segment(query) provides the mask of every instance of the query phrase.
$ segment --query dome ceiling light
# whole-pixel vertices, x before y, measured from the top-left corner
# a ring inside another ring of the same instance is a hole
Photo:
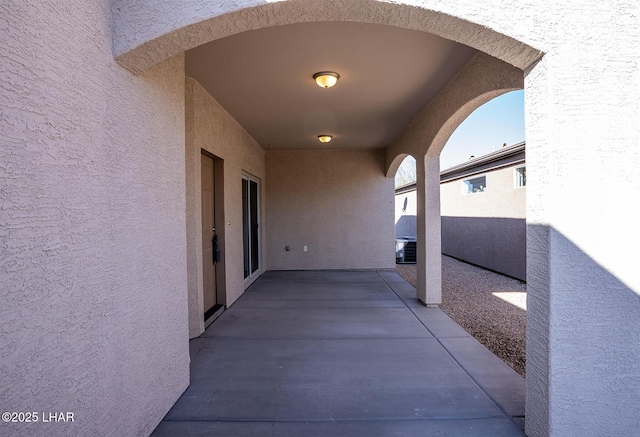
[[[332,139],[332,135],[322,134],[324,135],[318,135],[318,140],[323,143],[327,143],[331,141]]]
[[[337,82],[340,77],[338,73],[333,72],[329,71],[322,71],[324,72],[319,72],[313,75],[314,79],[319,86],[323,88],[330,88],[334,86]]]

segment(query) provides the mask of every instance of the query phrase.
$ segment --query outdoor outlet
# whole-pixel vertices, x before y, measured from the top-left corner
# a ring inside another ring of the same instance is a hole
[[[307,246],[303,246],[303,251],[306,252],[307,252]]]

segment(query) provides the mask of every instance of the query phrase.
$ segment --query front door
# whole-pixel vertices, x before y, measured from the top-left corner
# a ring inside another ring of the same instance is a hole
[[[215,233],[215,189],[214,160],[207,156],[201,154],[201,197],[202,219],[202,249],[203,271],[203,290],[204,310],[205,314],[217,304],[216,293],[216,276],[213,241]]]

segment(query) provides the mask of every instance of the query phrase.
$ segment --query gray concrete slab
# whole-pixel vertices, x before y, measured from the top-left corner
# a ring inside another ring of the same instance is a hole
[[[374,283],[370,282],[313,282],[309,283],[293,282],[268,282],[256,281],[244,294],[250,295],[250,299],[239,299],[238,304],[244,305],[267,301],[296,300],[324,300],[328,301],[359,300],[366,302],[374,300],[388,300],[398,302],[397,295],[383,282]]]
[[[469,337],[469,334],[453,320],[440,309],[434,307],[428,308],[423,305],[408,305],[410,309],[415,316],[428,330],[432,335],[438,338],[447,337]]]
[[[439,309],[434,307],[428,308],[417,299],[415,288],[405,282],[391,282],[387,284],[403,302],[435,337],[466,337],[470,335],[467,332],[443,312]]]
[[[415,288],[406,282],[391,282],[386,284],[402,299],[407,301],[407,303],[413,303],[417,305],[422,305],[417,298],[417,294]]]
[[[312,270],[310,271],[269,271],[264,273],[260,278],[260,282],[302,282],[306,283],[315,282],[383,282],[377,271],[332,271]]]
[[[414,295],[415,289],[405,282],[388,284],[433,336],[437,338],[454,358],[482,388],[508,415],[519,419],[515,422],[524,429],[525,379],[518,374],[470,335],[453,320],[438,308],[428,308],[416,301]]]
[[[359,300],[353,299],[332,300],[326,299],[310,299],[272,300],[264,299],[260,301],[256,300],[237,302],[234,304],[234,308],[260,308],[264,309],[291,308],[323,308],[328,309],[351,308],[404,308],[407,306],[399,300],[369,300],[363,299]]]
[[[478,384],[482,386],[490,395],[506,412],[509,416],[524,417],[525,413],[525,379],[523,378],[471,336],[454,338],[440,338],[439,340],[451,355],[459,362]]]
[[[378,273],[381,277],[386,283],[402,283],[406,281],[399,275],[399,274],[394,271],[378,271]]]
[[[507,437],[523,435],[510,420],[502,418],[482,419],[414,420],[334,421],[298,422],[276,422],[272,421],[260,422],[224,422],[204,421],[198,422],[164,420],[152,434],[155,437],[200,437],[223,436],[252,437],[301,437],[353,436],[364,437],[414,437],[418,436],[441,437]]]
[[[192,383],[183,396],[187,400],[178,402],[166,417],[173,420],[318,420],[347,420],[384,419],[391,420],[425,418],[441,419],[458,418],[501,417],[500,411],[434,339],[306,340],[261,340],[219,339],[213,340],[202,338],[192,344]]]
[[[453,337],[467,337],[470,335],[465,330],[452,320],[431,320],[424,316],[424,312],[416,311],[417,316],[424,324],[432,335],[438,338]]]
[[[284,308],[236,308],[221,315],[215,323],[215,328],[207,330],[202,337],[209,338],[223,338],[227,337],[260,339],[331,338],[424,338],[432,336],[406,308],[374,308],[350,307],[317,308],[292,307]]]
[[[512,417],[511,419],[522,432],[523,434],[525,430],[525,418],[523,417]]]
[[[522,436],[523,413],[517,403],[525,400],[513,375],[522,378],[505,365],[499,368],[491,358],[503,363],[481,346],[439,310],[413,304],[414,289],[387,272],[339,272],[267,272],[200,337],[191,341],[191,385],[154,432],[154,436],[193,435],[278,435],[405,436],[424,435],[481,436]]]

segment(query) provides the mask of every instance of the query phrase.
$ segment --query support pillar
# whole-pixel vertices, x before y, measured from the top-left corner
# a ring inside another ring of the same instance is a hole
[[[441,228],[440,205],[440,167],[439,156],[427,156],[423,158],[418,157],[416,166],[417,170],[417,297],[424,304],[428,306],[435,306],[441,304],[441,290],[442,286],[441,273]]]

